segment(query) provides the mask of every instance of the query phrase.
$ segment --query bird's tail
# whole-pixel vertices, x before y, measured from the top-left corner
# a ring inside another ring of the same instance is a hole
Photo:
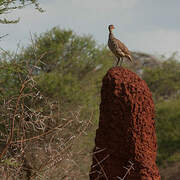
[[[132,57],[129,55],[125,56],[127,57],[129,61],[133,62]]]

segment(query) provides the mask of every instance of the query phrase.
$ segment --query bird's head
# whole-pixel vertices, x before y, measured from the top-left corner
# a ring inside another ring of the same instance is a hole
[[[115,29],[114,25],[109,25],[109,28],[108,26],[109,31],[113,31],[111,30]]]

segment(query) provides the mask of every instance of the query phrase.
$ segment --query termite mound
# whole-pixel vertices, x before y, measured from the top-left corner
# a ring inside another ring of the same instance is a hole
[[[156,165],[156,158],[157,148],[155,128],[155,122],[154,118],[155,114],[154,109],[154,104],[152,99],[152,95],[146,83],[136,74],[127,69],[120,67],[114,67],[109,70],[103,79],[101,94],[100,114],[99,123],[99,127],[96,132],[95,145],[93,152],[93,161],[90,173],[90,180],[111,180],[115,179],[136,180],[160,180],[160,177],[158,169]],[[130,173],[126,173],[129,169]]]

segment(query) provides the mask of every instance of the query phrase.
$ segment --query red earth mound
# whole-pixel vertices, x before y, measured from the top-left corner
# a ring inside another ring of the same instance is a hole
[[[110,68],[104,78],[101,93],[100,116],[99,127],[96,132],[95,145],[93,156],[93,162],[90,173],[90,180],[112,180],[116,179],[131,180],[160,180],[160,177],[158,169],[156,165],[156,155],[157,147],[155,130],[154,111],[154,104],[152,99],[152,95],[146,83],[139,76],[127,69],[120,67]],[[130,173],[127,173],[129,169]]]

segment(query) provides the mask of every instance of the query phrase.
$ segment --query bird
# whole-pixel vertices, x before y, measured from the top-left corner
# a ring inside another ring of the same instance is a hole
[[[132,58],[129,50],[128,49],[121,41],[114,37],[113,32],[112,33],[113,29],[115,29],[114,25],[110,25],[108,26],[109,32],[108,46],[109,48],[116,57],[117,58],[117,62],[116,66],[118,66],[119,62],[120,61],[121,61],[120,64],[121,67],[123,60],[123,58],[127,58],[128,60],[132,62]]]

